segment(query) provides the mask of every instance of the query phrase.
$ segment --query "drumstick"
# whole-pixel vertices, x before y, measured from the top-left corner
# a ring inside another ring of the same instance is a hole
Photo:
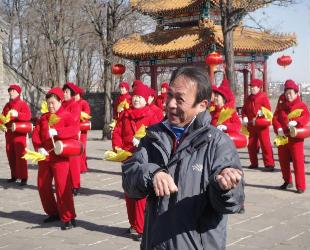
[[[54,138],[55,137],[51,136],[52,144],[53,144],[53,148],[55,148],[55,143]],[[47,127],[50,129],[50,126]]]

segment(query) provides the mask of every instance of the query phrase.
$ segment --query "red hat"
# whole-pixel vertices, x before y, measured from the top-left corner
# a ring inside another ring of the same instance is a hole
[[[288,89],[292,89],[296,91],[297,92],[299,91],[299,87],[293,80],[289,79],[288,81],[287,79],[284,85],[284,91]]]
[[[164,81],[161,85],[161,88],[165,88],[168,89],[169,87],[169,83],[165,82]]]
[[[215,89],[213,91],[218,93],[222,95],[225,98],[226,102],[227,103],[233,100],[234,95],[233,94],[230,88],[229,83],[227,79],[225,79],[223,80],[221,85]]]
[[[22,90],[20,86],[21,85],[15,84],[10,84],[8,88],[8,92],[10,89],[13,89],[17,91],[18,93],[19,94],[20,94]]]
[[[134,80],[132,86],[134,88],[139,86],[140,85],[144,85],[144,83],[140,80]]]
[[[148,100],[148,98],[150,94],[149,87],[143,84],[144,85],[139,85],[134,88],[133,91],[133,95],[142,96],[147,102]]]
[[[252,81],[251,79],[250,86],[254,86],[261,87],[263,86],[263,81],[259,79],[253,79]]]
[[[55,88],[50,89],[47,94],[53,94],[57,96],[62,102],[64,99],[64,93],[62,89],[63,88],[57,87],[53,87]]]
[[[85,94],[85,90],[83,88],[76,86],[78,87],[78,91],[77,94],[84,95]]]
[[[126,88],[126,89],[128,92],[130,88],[128,83],[123,81],[123,83],[122,81],[119,85],[119,88]]]
[[[79,87],[73,83],[71,82],[66,82],[63,87],[63,91],[66,87],[67,88],[71,89],[74,93],[74,94],[78,94],[79,92]]]
[[[153,89],[149,87],[149,96],[151,96],[156,97],[157,95],[156,91]]]

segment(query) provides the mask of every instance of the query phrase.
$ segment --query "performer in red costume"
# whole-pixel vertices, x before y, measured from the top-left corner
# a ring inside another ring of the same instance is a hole
[[[158,96],[155,103],[165,114],[165,108],[167,97],[167,92],[169,88],[169,84],[166,82],[165,82],[161,84],[161,94],[159,95]]]
[[[154,118],[158,121],[156,122],[160,122],[162,121],[164,117],[163,118],[163,113],[161,109],[157,106],[155,105],[154,101],[156,98],[156,91],[154,89],[150,88],[149,89],[149,93],[148,104],[149,108],[153,111],[154,115]]]
[[[310,115],[307,105],[301,101],[299,94],[299,86],[292,80],[287,80],[284,85],[284,93],[280,96],[273,119],[273,126],[275,133],[279,136],[287,136],[288,138],[284,145],[278,146],[278,151],[279,159],[282,175],[284,182],[279,188],[284,190],[292,186],[292,176],[290,166],[290,162],[292,159],[295,178],[297,193],[303,193],[306,188],[305,170],[304,161],[304,139],[291,137],[289,132],[290,128],[300,128],[304,127],[309,123]]]
[[[80,124],[80,116],[81,112],[79,104],[75,101],[74,96],[79,92],[79,88],[73,83],[72,82],[68,82],[63,86],[64,96],[64,100],[62,103],[62,105],[67,112],[71,113],[71,122],[76,124],[79,128]],[[69,158],[70,172],[72,180],[73,194],[76,195],[79,193],[80,185],[81,160],[81,156],[73,156]],[[79,132],[78,131],[77,136],[79,136]]]
[[[61,103],[64,98],[62,88],[56,87],[47,92],[46,99],[49,112],[42,115],[42,116],[38,121],[33,133],[32,139],[35,150],[47,157],[44,161],[39,161],[38,176],[38,189],[42,205],[44,210],[48,216],[44,221],[46,223],[56,221],[60,219],[62,222],[61,229],[64,230],[69,229],[76,226],[75,217],[76,217],[73,197],[71,180],[70,176],[69,161],[68,157],[57,156],[53,150],[53,140],[73,139],[77,139],[77,134],[79,130],[79,126],[75,123],[72,122],[72,114],[64,110]],[[50,123],[50,118],[52,115],[57,116],[58,121],[53,124]],[[53,180],[54,178],[56,198],[55,198],[53,190]]]
[[[133,89],[132,108],[128,109],[123,112],[118,120],[114,130],[112,134],[112,145],[114,149],[119,148],[132,152],[134,152],[135,148],[138,147],[140,140],[133,136],[139,130],[141,126],[149,126],[157,122],[157,120],[147,104],[147,102],[149,95],[149,90],[147,86],[143,85],[139,85]],[[128,218],[130,225],[130,232],[133,234],[137,234],[137,237],[140,239],[143,232],[144,224],[144,213],[146,198],[139,199],[129,198],[126,193],[125,195]]]
[[[117,120],[119,116],[120,113],[126,109],[127,109],[130,107],[131,103],[131,95],[129,94],[129,90],[130,88],[128,83],[126,82],[121,82],[119,85],[120,94],[117,98],[113,106],[113,119]]]
[[[26,142],[26,134],[11,131],[11,126],[13,122],[26,122],[30,121],[31,117],[31,112],[29,107],[26,102],[21,99],[20,95],[22,91],[21,87],[17,84],[11,84],[8,88],[10,99],[8,103],[3,107],[2,115],[7,116],[10,112],[10,121],[4,125],[6,125],[5,139],[6,137],[6,151],[9,164],[11,172],[11,178],[6,181],[11,182],[16,182],[17,179],[21,179],[20,186],[23,186],[27,184],[28,174],[28,168],[27,161],[21,157],[25,154]]]
[[[261,90],[263,83],[260,79],[253,79],[250,84],[251,93],[246,100],[242,109],[243,125],[247,126],[249,133],[249,137],[248,150],[251,164],[249,167],[250,169],[254,169],[258,168],[258,160],[257,156],[259,149],[259,144],[262,150],[263,161],[266,171],[274,171],[274,161],[271,143],[270,142],[269,125],[261,127],[258,126],[259,119],[265,119],[264,114],[262,108],[263,107],[270,111],[271,109],[270,102],[265,92],[261,92]]]
[[[76,95],[74,96],[75,100],[78,104],[80,107],[81,113],[80,118],[80,122],[84,122],[90,120],[83,116],[83,112],[89,116],[91,115],[91,111],[89,103],[84,99],[82,97],[84,93],[84,91],[82,88],[78,88],[77,91]],[[80,136],[80,140],[82,143],[84,147],[84,151],[81,156],[81,161],[80,172],[82,173],[87,172],[88,168],[87,163],[86,149],[87,141],[87,131],[81,131]]]
[[[213,88],[214,94],[214,99],[215,109],[212,113],[211,111],[212,119],[211,124],[216,127],[220,130],[228,134],[232,132],[239,132],[241,128],[241,122],[235,109],[234,96],[229,86],[228,81],[224,78],[221,85],[217,88]],[[227,110],[229,109],[231,111],[224,121],[221,116],[222,116],[223,110]]]

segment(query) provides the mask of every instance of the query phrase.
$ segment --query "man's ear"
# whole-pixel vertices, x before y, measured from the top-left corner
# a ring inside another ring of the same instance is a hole
[[[199,112],[205,111],[207,109],[209,102],[206,100],[201,101],[198,105],[199,107]]]

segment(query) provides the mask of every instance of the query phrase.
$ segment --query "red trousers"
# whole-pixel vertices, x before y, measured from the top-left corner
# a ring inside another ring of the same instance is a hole
[[[38,189],[42,205],[45,212],[49,215],[59,215],[61,220],[64,222],[70,221],[76,217],[73,198],[71,180],[69,172],[69,163],[65,161],[56,162],[44,161],[39,162],[38,177]],[[53,193],[53,189],[52,184],[54,178],[55,186],[56,200]]]
[[[140,199],[133,199],[128,197],[126,193],[125,192],[125,197],[127,210],[128,218],[131,228],[135,229],[138,232],[136,233],[142,234],[144,229],[144,213],[146,201],[146,198]]]
[[[84,147],[84,151],[81,156],[81,162],[80,171],[81,173],[86,172],[87,172],[88,168],[87,163],[86,152],[87,136],[87,132],[82,132],[81,131],[80,140],[82,143]]]
[[[6,151],[9,164],[11,172],[11,178],[22,179],[27,179],[28,177],[28,167],[27,162],[24,158],[23,160],[22,157],[25,153],[26,143],[26,135],[13,135],[13,134],[9,132],[7,132],[11,134],[6,134]]]
[[[71,176],[72,188],[77,189],[81,188],[80,187],[80,175],[81,169],[80,171],[81,161],[81,156],[72,156],[70,157],[69,158],[70,176]]]
[[[259,150],[259,144],[262,150],[262,155],[265,168],[267,166],[273,166],[275,165],[274,161],[272,148],[270,140],[269,130],[269,126],[268,128],[257,130],[253,129],[255,128],[249,129],[250,136],[249,134],[249,138],[248,149],[250,161],[252,166],[258,166],[258,159],[257,155]]]
[[[290,162],[292,159],[295,178],[295,180],[296,188],[300,190],[305,190],[306,188],[305,170],[304,161],[304,141],[297,141],[295,142],[289,142],[288,144],[281,146],[278,147],[279,160],[282,174],[284,181],[288,183],[292,183],[292,176],[290,166]]]

